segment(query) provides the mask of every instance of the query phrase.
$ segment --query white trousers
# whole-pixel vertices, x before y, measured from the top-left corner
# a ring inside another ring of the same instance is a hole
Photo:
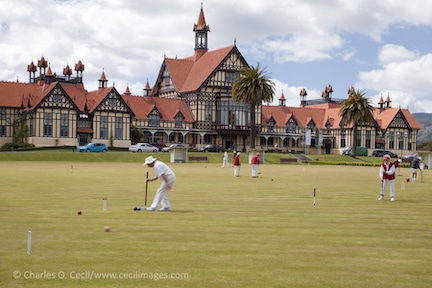
[[[384,180],[382,184],[382,188],[381,195],[384,196],[386,189],[388,183],[390,187],[390,197],[395,197],[395,180]]]
[[[252,176],[253,177],[258,177],[258,164],[251,164]]]
[[[237,177],[239,176],[240,170],[240,166],[234,166],[234,176]]]
[[[222,167],[229,167],[229,164],[227,159],[224,159],[223,162]]]
[[[167,184],[162,179],[162,182],[156,193],[153,201],[151,205],[151,209],[157,210],[159,206],[160,205],[162,206],[161,207],[166,209],[170,209],[171,207],[168,197],[168,194],[169,190]],[[167,175],[168,181],[168,183],[171,187],[172,188],[177,178],[173,175],[169,175],[168,177]]]

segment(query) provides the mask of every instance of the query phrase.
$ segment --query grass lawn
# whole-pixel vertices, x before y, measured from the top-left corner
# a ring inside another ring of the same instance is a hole
[[[47,153],[48,161],[0,161],[0,244],[1,248],[0,277],[3,287],[333,287],[429,287],[432,282],[432,215],[431,170],[423,171],[424,182],[403,182],[409,175],[409,168],[401,168],[396,183],[396,201],[391,203],[386,190],[386,201],[377,201],[381,184],[378,175],[378,167],[317,165],[265,164],[260,166],[260,178],[250,178],[250,165],[242,164],[241,177],[234,178],[232,168],[221,168],[221,163],[168,163],[177,174],[177,182],[170,194],[173,212],[132,211],[134,206],[143,206],[145,191],[145,173],[153,174],[153,170],[141,165],[146,155],[124,153],[125,162],[88,161],[81,159],[74,161],[51,161],[52,153]],[[154,193],[160,182],[156,181],[148,184],[148,204],[152,201]],[[26,255],[28,229],[32,229],[32,253]],[[103,212],[103,197],[108,197],[108,210]],[[316,206],[313,205],[313,187],[317,190]],[[84,153],[81,157],[104,157],[106,156]],[[106,225],[113,227],[110,233],[103,230]]]

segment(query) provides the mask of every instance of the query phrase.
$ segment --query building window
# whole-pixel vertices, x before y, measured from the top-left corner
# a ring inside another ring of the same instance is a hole
[[[69,126],[69,122],[68,115],[66,114],[61,114],[60,117],[60,137],[68,137]]]
[[[327,134],[331,134],[331,126],[330,122],[327,122],[326,125],[326,132]]]
[[[112,107],[116,107],[117,105],[117,99],[113,98],[109,98],[108,103],[109,106]]]
[[[46,137],[52,137],[52,126],[53,114],[51,113],[44,113],[44,132],[43,136]]]
[[[297,124],[296,123],[293,119],[290,119],[287,124],[286,132],[289,133],[295,133],[296,131]]]
[[[399,149],[402,150],[404,149],[404,141],[405,133],[403,132],[399,132]]]
[[[101,116],[100,129],[100,139],[108,139],[108,116]]]
[[[341,132],[340,147],[346,147],[346,131],[343,125],[341,125]]]
[[[115,122],[115,139],[118,140],[123,139],[123,128],[122,117],[116,117]]]
[[[4,108],[0,108],[0,120],[6,120],[6,109]]]
[[[78,124],[77,122],[77,127],[85,127],[89,128],[92,127],[91,122],[91,120],[90,120],[88,115],[86,114],[80,114],[79,117]]]
[[[183,118],[184,118],[182,114],[180,113],[178,113],[175,117],[175,128],[182,128],[183,126]]]
[[[315,125],[313,121],[310,121],[308,125],[307,124],[307,129],[313,131],[315,130]]]
[[[368,130],[366,132],[366,142],[365,146],[368,148],[371,148],[371,132],[372,131]]]
[[[54,94],[52,97],[53,104],[54,103],[59,104],[62,100],[62,95],[58,94]]]
[[[226,71],[225,74],[225,78],[226,82],[230,82],[230,83],[234,82],[235,79],[238,78],[238,73],[235,71]]]
[[[212,121],[213,102],[208,100],[209,101],[205,101],[205,121]]]
[[[154,111],[155,112],[151,112],[153,113],[149,115],[149,126],[154,127],[160,127],[160,115],[158,113]]]
[[[395,133],[393,132],[389,132],[389,149],[394,149],[395,145],[394,146],[395,142]]]
[[[245,103],[239,102],[234,102],[230,100],[225,99],[221,100],[217,99],[216,108],[217,117],[216,121],[218,125],[227,125],[246,126],[250,126],[250,105]]]
[[[6,132],[5,125],[0,125],[0,137],[5,137],[6,136]]]
[[[271,118],[268,122],[267,132],[274,132],[274,127],[275,123],[273,118]]]

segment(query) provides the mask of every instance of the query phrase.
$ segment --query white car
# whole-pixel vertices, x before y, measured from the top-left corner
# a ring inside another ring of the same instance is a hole
[[[138,143],[134,145],[132,145],[129,147],[129,151],[131,152],[158,152],[159,150],[158,148],[148,143]]]
[[[169,152],[172,148],[179,147],[185,147],[184,144],[171,144],[170,146],[162,148],[162,152]]]

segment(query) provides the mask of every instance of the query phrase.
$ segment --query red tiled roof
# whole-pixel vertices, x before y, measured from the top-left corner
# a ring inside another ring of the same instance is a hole
[[[122,97],[129,106],[134,114],[136,119],[148,119],[148,115],[155,107],[161,114],[162,120],[173,121],[178,112],[180,111],[184,117],[184,122],[193,122],[194,120],[191,112],[185,100],[178,98],[166,98],[147,96],[132,96],[123,94]]]
[[[304,107],[297,107],[275,106],[264,105],[262,108],[262,125],[265,127],[272,116],[275,120],[277,126],[285,126],[290,117],[294,117],[299,127],[302,128],[306,127],[309,121],[313,120],[317,128],[324,129],[328,120],[333,128],[339,127],[341,122],[341,118],[339,114],[340,108],[340,104],[328,103],[315,105]],[[391,108],[382,109],[374,108],[373,113],[375,121],[384,129],[386,130],[400,110],[407,121],[409,126],[413,129],[420,129],[421,127],[412,115],[407,109]]]
[[[165,62],[175,86],[175,90],[184,93],[198,90],[203,84],[223,61],[223,59],[229,55],[235,46],[229,46],[227,47],[204,53],[198,60],[194,61],[196,57],[192,56],[184,59],[165,59]]]

